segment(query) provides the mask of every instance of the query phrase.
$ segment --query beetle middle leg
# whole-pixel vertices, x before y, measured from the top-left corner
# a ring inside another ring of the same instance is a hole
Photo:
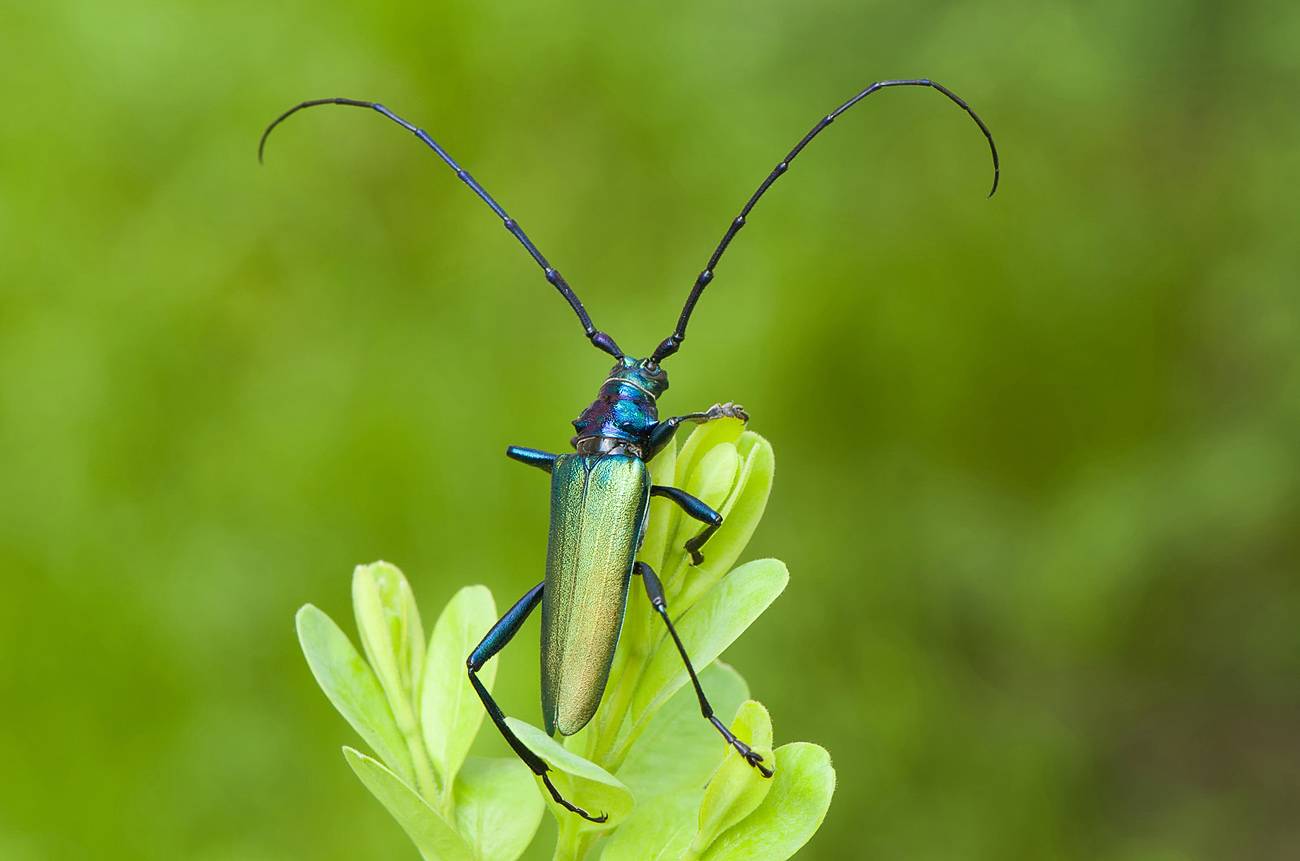
[[[637,561],[632,572],[640,576],[651,604],[661,617],[682,658],[697,696],[703,716],[720,732],[727,744],[736,749],[739,754],[765,778],[771,778],[774,772],[762,764],[763,757],[738,738],[716,716],[703,690],[691,661],[669,617],[661,583],[652,568],[644,562]]]
[[[508,644],[526,620],[541,602],[544,586],[541,582],[516,602],[490,630],[467,658],[466,664],[470,681],[496,727],[519,758],[541,779],[555,801],[563,807],[589,821],[605,822],[608,815],[593,816],[563,798],[548,777],[549,766],[520,740],[509,727],[500,708],[477,676],[478,670]]]
[[[678,488],[667,486],[654,485],[651,489],[651,495],[670,499],[678,505],[691,517],[706,524],[706,528],[697,535],[687,541],[685,547],[691,557],[692,565],[700,565],[705,560],[699,550],[723,524],[723,517],[700,499]]]

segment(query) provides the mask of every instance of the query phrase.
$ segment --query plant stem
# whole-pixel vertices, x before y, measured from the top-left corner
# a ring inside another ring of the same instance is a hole
[[[607,716],[598,727],[591,744],[589,758],[602,767],[612,771],[612,764],[607,761],[608,753],[617,739],[623,725],[645,661],[638,644],[629,644],[629,656],[619,672],[616,684],[603,708]]]
[[[439,796],[437,783],[414,711],[409,702],[400,701],[392,704],[395,718],[406,742],[415,773],[418,793],[431,804],[439,803],[445,808],[450,806]],[[447,787],[448,795],[451,787]]]
[[[432,803],[439,798],[436,784],[431,765],[424,750],[423,742],[418,733],[404,733],[411,754],[416,775],[418,792],[427,800]]]
[[[581,822],[575,819],[571,821],[561,822],[553,857],[553,861],[583,861],[598,840],[603,836],[604,832],[583,828]]]

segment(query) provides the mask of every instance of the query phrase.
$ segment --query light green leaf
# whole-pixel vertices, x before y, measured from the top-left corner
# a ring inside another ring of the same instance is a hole
[[[496,621],[497,615],[492,595],[485,586],[471,586],[460,589],[447,605],[435,624],[428,648],[420,711],[425,745],[439,777],[443,794],[452,785],[482,722],[485,712],[468,679],[465,663],[469,654]],[[479,679],[490,692],[496,675],[497,661],[487,663],[478,673]]]
[[[344,754],[350,766],[370,791],[398,822],[415,844],[425,861],[475,861],[473,854],[454,828],[449,824],[407,784],[377,761],[351,748],[344,747]]]
[[[629,663],[640,659],[640,646],[655,642],[659,633],[654,626],[661,624],[651,607],[640,582],[634,582],[628,596],[620,642],[611,671],[611,677],[617,688],[617,680],[629,670]],[[645,532],[641,546],[637,553],[637,559],[646,563],[658,573],[663,571],[665,550],[670,536],[676,531],[682,509],[675,502],[661,497],[651,497]],[[675,441],[670,443],[648,464],[652,485],[674,486],[677,445]],[[609,729],[605,724],[614,716],[598,711],[593,725],[589,725],[588,731]],[[571,737],[566,747],[582,740]]]
[[[703,861],[784,861],[794,855],[812,836],[824,820],[835,787],[835,773],[828,753],[818,745],[792,742],[775,750],[776,772],[772,786],[762,804],[750,815],[720,836],[701,857]]]
[[[714,727],[702,715],[693,687],[687,685],[682,687],[650,721],[632,746],[616,775],[645,804],[639,805],[634,817],[650,806],[649,800],[664,793],[702,792],[723,751],[730,750]],[[748,697],[748,686],[736,670],[724,662],[716,661],[699,673],[701,683],[718,715],[733,714]]]
[[[701,550],[707,563],[714,550],[713,543],[728,526],[723,509],[741,471],[742,461],[734,443],[722,442],[702,453],[695,467],[681,488],[724,516],[724,525]],[[698,579],[699,569],[693,565],[685,548],[687,542],[701,533],[706,527],[695,519],[683,517],[678,522],[677,529],[669,539],[664,583],[669,606],[684,611],[687,607],[679,604],[678,595],[685,583]]]
[[[744,431],[745,423],[739,419],[726,418],[715,420],[698,425],[687,438],[677,455],[675,486],[685,488],[690,482],[690,476],[698,467],[700,459],[713,447],[722,444],[735,443]]]
[[[616,775],[631,789],[639,804],[611,836],[600,861],[643,861],[647,859],[677,859],[689,846],[697,828],[698,809],[704,786],[714,769],[720,752],[729,749],[714,727],[702,717],[693,688],[683,686],[650,721]],[[717,713],[731,715],[748,696],[746,683],[731,666],[716,661],[700,674],[700,679]]]
[[[772,783],[733,750],[728,750],[705,790],[698,817],[699,831],[692,845],[693,852],[701,853],[723,832],[745,818],[757,808],[767,795]],[[775,762],[772,751],[773,737],[770,717],[761,703],[751,700],[741,706],[731,726],[732,732],[762,756],[767,768],[772,768]]]
[[[488,758],[472,757],[465,761],[455,782],[455,803],[457,827],[479,861],[515,861],[530,844],[546,808],[529,768],[516,758]]]
[[[558,790],[568,801],[596,816],[604,814],[609,818],[603,824],[583,823],[582,828],[611,828],[624,819],[633,807],[633,795],[622,782],[594,763],[568,750],[541,730],[523,721],[507,717],[507,723],[521,741],[552,768],[550,777]],[[568,825],[578,817],[553,802],[538,777],[538,785],[553,813],[563,824]]]
[[[684,552],[680,557],[677,567],[669,573],[670,605],[677,612],[686,612],[729,571],[746,547],[764,512],[772,487],[774,475],[774,455],[769,442],[757,434],[745,431],[735,445],[742,462],[740,472],[726,501],[717,509],[724,518],[724,525],[702,549],[705,560],[700,566],[689,566]],[[683,544],[694,533],[680,534],[671,540]]]
[[[735,444],[731,442],[722,442],[701,453],[694,468],[680,488],[723,515],[725,528],[725,513],[723,509],[739,477],[743,463]],[[697,536],[706,528],[704,524],[690,517],[680,517],[666,549],[665,574],[671,583],[667,581],[669,602],[672,602],[685,570],[696,571],[684,546],[688,541]],[[706,560],[711,555],[712,539],[700,550]]]
[[[631,817],[613,832],[600,857],[600,861],[677,861],[690,846],[696,827],[695,823],[700,790],[689,793],[667,794],[639,804]]]
[[[723,504],[735,483],[741,464],[741,459],[735,444],[727,442],[718,444],[701,455],[697,466],[688,479],[686,490],[716,509]]]
[[[686,650],[697,668],[707,666],[738,638],[779,595],[789,581],[785,564],[772,558],[749,562],[736,569],[675,623]],[[650,660],[634,695],[631,711],[634,732],[689,679],[679,654],[670,639],[665,637]]]
[[[659,574],[672,612],[680,617],[730,570],[752,536],[770,493],[773,471],[772,447],[758,435],[744,430],[741,421],[726,419],[697,427],[678,452],[671,445],[651,464],[654,482],[687,489],[714,506],[724,517],[724,525],[703,548],[704,564],[691,567],[684,544],[703,529],[699,522],[682,514],[679,506],[659,497],[652,498],[645,542],[638,556]],[[615,658],[614,680],[628,669],[628,663],[666,640],[664,629],[640,589],[633,589],[629,599],[620,649]],[[675,473],[667,477],[659,465],[672,453]],[[609,732],[611,718],[599,718],[601,732]]]
[[[399,727],[408,732],[414,729],[417,686],[421,679],[425,645],[420,618],[409,584],[398,568],[383,561],[355,567],[352,589],[354,609],[362,646],[390,701]]]
[[[406,745],[375,675],[340,628],[321,610],[309,604],[300,609],[295,618],[298,637],[306,659],[319,685],[333,705],[376,753],[404,780],[412,780],[413,768]]]
[[[657,572],[663,569],[664,554],[669,536],[674,533],[681,510],[676,503],[661,497],[652,497],[649,504],[649,514],[642,544],[637,557],[648,564]],[[675,470],[677,459],[677,446],[674,442],[667,445],[648,465],[652,483],[658,485],[673,486],[675,482]]]

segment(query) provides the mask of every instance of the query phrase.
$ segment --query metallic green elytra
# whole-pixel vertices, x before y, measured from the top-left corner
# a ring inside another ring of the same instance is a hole
[[[568,454],[557,456],[552,470],[551,517],[546,571],[542,602],[541,662],[543,716],[547,733],[574,734],[584,727],[596,712],[607,682],[624,615],[634,557],[644,529],[651,483],[646,465],[640,458],[621,454],[588,455]]]

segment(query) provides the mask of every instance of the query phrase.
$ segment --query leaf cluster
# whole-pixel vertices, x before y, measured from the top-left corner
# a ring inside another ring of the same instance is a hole
[[[766,780],[733,751],[702,716],[684,665],[643,594],[634,588],[605,698],[595,720],[562,743],[521,719],[507,718],[514,733],[549,765],[553,781],[566,797],[609,818],[601,824],[584,821],[555,804],[523,763],[513,757],[467,757],[486,714],[468,681],[464,659],[498,618],[493,598],[485,586],[466,586],[443,608],[427,641],[409,584],[398,568],[383,562],[357,567],[353,579],[353,600],[361,652],[329,617],[310,604],[297,613],[298,635],[311,670],[330,701],[365,741],[373,756],[345,746],[345,758],[359,778],[405,830],[426,861],[514,861],[530,844],[547,806],[560,824],[554,858],[635,861],[649,857],[690,861],[782,861],[792,856],[818,829],[829,806],[836,779],[826,750],[810,743],[775,745],[771,719],[736,670],[716,659],[768,608],[788,583],[788,571],[778,560],[756,560],[733,568],[766,507],[775,468],[771,446],[736,421],[717,421],[696,429],[680,449],[672,445],[652,463],[653,481],[683,488],[721,512],[726,521],[707,546],[703,565],[691,566],[683,545],[699,526],[663,500],[654,499],[640,557],[661,573],[673,620],[718,715],[733,715],[732,730],[762,755],[776,775]],[[495,661],[479,673],[489,691],[495,678]]]

